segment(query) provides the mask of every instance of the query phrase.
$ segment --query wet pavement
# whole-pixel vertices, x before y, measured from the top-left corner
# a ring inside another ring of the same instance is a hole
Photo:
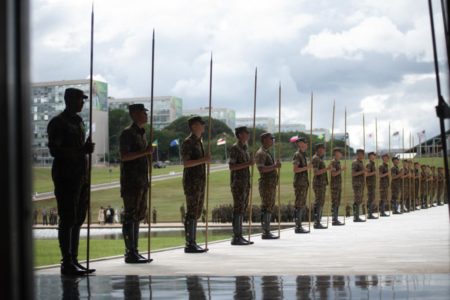
[[[40,275],[36,277],[36,299],[43,299],[189,299],[316,299],[450,299],[450,274],[416,274],[408,275],[332,276],[240,276],[236,277],[228,276],[138,276],[134,275],[122,276],[94,276],[82,278],[62,277],[55,275]]]

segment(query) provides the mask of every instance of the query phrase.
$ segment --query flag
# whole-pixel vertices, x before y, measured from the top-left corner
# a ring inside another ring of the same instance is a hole
[[[226,140],[223,138],[221,138],[217,140],[217,146],[224,145],[226,144]]]
[[[289,141],[292,143],[295,143],[297,141],[298,137],[299,136],[292,136]]]
[[[179,140],[177,139],[175,139],[170,142],[170,147],[174,147],[179,145]]]
[[[395,131],[397,132],[394,132],[392,136],[399,136],[399,131]]]
[[[157,139],[153,141],[152,146],[153,147],[158,147],[158,140]]]
[[[319,140],[323,140],[325,136],[324,134],[319,134],[318,137]]]

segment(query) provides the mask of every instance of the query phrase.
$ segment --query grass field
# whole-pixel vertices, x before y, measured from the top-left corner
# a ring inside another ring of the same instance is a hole
[[[158,210],[158,222],[179,221],[180,219],[179,207],[185,202],[183,191],[181,178],[175,178],[153,183],[153,190],[152,205]],[[210,178],[210,191],[209,205],[210,209],[221,204],[232,204],[232,198],[229,185],[229,171],[225,170],[211,173]],[[97,215],[100,205],[104,207],[110,205],[114,208],[118,208],[122,207],[122,200],[120,197],[119,188],[92,192],[92,218],[93,222],[97,222]],[[284,162],[281,174],[281,203],[294,202],[294,191],[292,185],[293,177],[292,166],[290,162]],[[345,195],[342,200],[343,204],[352,202],[353,198],[353,193],[351,187],[351,162],[347,161],[346,181]],[[38,209],[56,207],[56,202],[53,200],[39,201],[34,202],[34,207]],[[255,167],[254,190],[253,204],[260,205],[260,199],[257,187],[257,179],[259,176]],[[437,166],[442,164],[442,158],[424,158],[417,161]],[[327,194],[327,202],[326,206],[329,205],[329,200],[330,194],[328,189]],[[166,172],[172,169],[167,168],[155,171]],[[97,180],[105,179],[105,175],[103,176],[98,175]],[[344,211],[346,205],[341,205],[341,215]],[[173,167],[172,171],[177,170],[181,170],[179,166]],[[115,169],[116,175],[116,180],[118,177],[118,169]],[[105,169],[103,175],[109,172]],[[41,186],[46,181],[42,179]],[[101,174],[101,170],[95,170]],[[313,201],[313,194],[310,201]],[[377,192],[377,198],[379,197]]]
[[[36,267],[40,266],[56,264],[60,263],[60,251],[57,239],[43,239],[34,241],[34,264]],[[90,244],[90,256],[92,259],[118,255],[123,255],[125,247],[123,240],[91,239]],[[160,236],[151,238],[151,249],[154,250],[184,245],[184,238],[180,236],[179,237],[169,236]],[[210,231],[208,235],[208,241],[213,241],[230,238],[230,234],[218,233],[214,234],[214,231]],[[79,251],[79,260],[85,260],[86,256],[86,239],[80,239]],[[139,238],[140,251],[143,255],[147,250],[147,238]],[[204,243],[204,235],[200,234],[197,243]]]

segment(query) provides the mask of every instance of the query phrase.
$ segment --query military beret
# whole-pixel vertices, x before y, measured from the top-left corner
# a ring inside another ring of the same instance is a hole
[[[431,166],[431,169],[435,169],[435,166]]]
[[[342,149],[338,147],[334,147],[336,148],[333,148],[333,153],[338,152],[342,153]]]
[[[249,132],[246,126],[243,126],[235,128],[235,134],[237,137],[240,133],[244,132],[249,133]]]
[[[316,151],[317,150],[321,148],[325,148],[325,145],[322,143],[316,143],[315,146]]]
[[[307,139],[304,137],[299,137],[296,139],[296,143],[301,142],[307,143]]]
[[[422,163],[421,168],[426,168],[427,167],[424,163],[423,165]]]
[[[85,95],[83,91],[79,89],[75,88],[67,88],[65,91],[64,95],[64,99],[67,100],[74,100],[80,98],[87,99],[88,97],[89,96]]]
[[[131,114],[131,112],[140,111],[148,111],[143,104],[132,104],[128,106],[128,109]]]
[[[395,157],[392,157],[392,161],[396,161],[395,160],[399,161],[399,158],[397,156],[393,156]]]
[[[263,133],[260,135],[260,137],[261,141],[267,138],[269,138],[274,139],[273,135],[271,133],[267,132]]]
[[[357,148],[356,153],[363,153],[364,155],[365,151],[364,149],[358,149]]]
[[[377,156],[376,155],[376,153],[372,151],[373,152],[369,152],[368,155],[368,156],[373,155]]]
[[[205,121],[199,116],[191,116],[188,120],[188,124],[190,128],[194,123],[198,122],[202,124],[205,124]]]
[[[386,153],[382,155],[383,159],[385,157],[387,157],[389,158],[389,154]]]
[[[445,168],[443,167],[438,167],[438,170],[443,170]]]

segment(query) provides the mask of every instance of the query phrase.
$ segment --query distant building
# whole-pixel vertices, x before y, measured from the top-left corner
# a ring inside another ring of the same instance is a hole
[[[226,124],[229,128],[233,130],[236,126],[236,120],[235,111],[231,109],[225,108],[212,108],[211,113],[212,118],[215,119],[219,120]],[[201,108],[193,109],[187,109],[183,111],[183,115],[187,116],[191,115],[208,116],[209,114],[209,108],[207,107],[199,107]]]
[[[303,132],[306,130],[306,126],[304,124],[298,123],[291,123],[283,124],[282,122],[281,127],[281,132]],[[278,126],[277,124],[276,126]]]
[[[53,160],[49,153],[48,146],[47,126],[49,121],[55,116],[65,109],[64,94],[66,88],[73,87],[83,90],[85,94],[89,95],[89,79],[76,80],[43,82],[32,84],[31,97],[31,112],[33,136],[32,146],[33,160],[34,164],[43,166],[51,164]],[[93,163],[100,163],[105,160],[106,155],[109,151],[109,145],[108,134],[109,130],[108,123],[108,85],[104,82],[94,80],[93,93],[93,141],[96,145],[93,155]],[[87,129],[89,128],[89,103],[90,99],[87,99],[84,106],[83,110],[80,114],[84,121]]]
[[[325,141],[329,141],[331,137],[330,130],[325,128],[313,128],[312,133],[312,134],[317,136],[319,137],[323,136]],[[307,129],[302,132],[309,134],[310,133],[310,129]]]
[[[266,117],[256,117],[255,120],[255,124],[256,128],[259,128],[264,130],[268,132],[272,132],[273,133],[275,129],[275,120],[274,118]],[[244,117],[242,118],[236,118],[236,127],[245,126],[250,127],[248,128],[253,128],[253,118],[251,117]]]
[[[154,107],[153,124],[155,129],[160,130],[168,125],[178,118],[182,116],[182,111],[183,103],[182,99],[177,97],[171,96],[158,96],[154,98]],[[110,109],[122,109],[127,110],[129,104],[142,103],[148,109],[150,109],[150,97],[135,97],[133,98],[111,98],[109,101],[109,105]]]

